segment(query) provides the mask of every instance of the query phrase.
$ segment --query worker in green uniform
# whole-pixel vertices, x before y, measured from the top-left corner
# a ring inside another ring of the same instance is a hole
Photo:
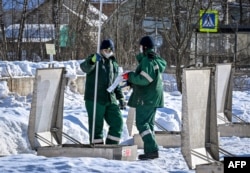
[[[114,55],[114,42],[110,39],[106,39],[108,40],[103,40],[100,46],[100,54],[95,53],[87,57],[85,61],[80,64],[80,67],[86,74],[85,92],[84,96],[85,104],[88,115],[88,119],[90,142],[92,144],[119,144],[122,132],[123,126],[123,121],[121,111],[120,109],[125,109],[125,103],[123,94],[120,86],[118,85],[112,92],[108,92],[107,89],[114,81],[118,75],[118,64]],[[94,134],[94,138],[92,138],[93,115],[94,109],[94,103],[95,87],[97,87],[96,102],[96,109]],[[104,120],[109,126],[106,140],[102,139],[104,138],[103,132]],[[96,75],[96,71],[98,71],[98,77],[97,86],[95,81]],[[97,60],[98,62],[98,70],[96,70],[97,66]]]
[[[136,126],[144,143],[144,154],[139,155],[137,158],[141,160],[154,159],[159,157],[158,151],[158,147],[157,143],[155,139],[154,126],[155,116],[157,108],[164,106],[163,85],[162,78],[162,74],[166,67],[167,62],[157,54],[154,51],[154,44],[153,39],[149,36],[144,36],[140,41],[140,53],[136,57],[139,64],[134,72],[130,72],[123,74],[123,78],[130,84],[133,90],[128,102],[128,106],[134,107],[136,110]]]

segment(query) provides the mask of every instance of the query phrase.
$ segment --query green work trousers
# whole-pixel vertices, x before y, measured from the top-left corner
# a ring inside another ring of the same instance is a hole
[[[96,105],[95,125],[94,134],[94,141],[92,142],[92,133],[93,117],[94,103],[93,101],[85,100],[85,103],[86,109],[88,113],[88,121],[89,129],[90,143],[102,143],[104,142],[101,142],[103,139],[103,131],[104,121],[106,121],[106,122],[109,126],[107,137],[105,143],[108,144],[119,144],[122,133],[123,125],[123,121],[121,112],[119,107],[117,104],[111,103],[101,104],[97,102]],[[99,141],[99,142],[93,142],[95,141]]]
[[[155,119],[156,109],[155,107],[145,106],[137,106],[136,109],[136,126],[141,136],[144,143],[144,154],[153,152],[158,151],[158,146],[155,139],[154,124]]]

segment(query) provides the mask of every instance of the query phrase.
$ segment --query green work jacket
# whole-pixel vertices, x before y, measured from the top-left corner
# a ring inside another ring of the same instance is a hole
[[[118,64],[114,56],[113,56],[108,59],[101,56],[101,59],[98,64],[99,64],[98,72],[97,93],[97,102],[102,104],[111,103],[117,103],[117,100],[123,98],[123,94],[121,90],[120,86],[116,87],[115,90],[110,93],[106,90],[114,81],[118,75]],[[84,98],[86,100],[94,100],[95,83],[96,73],[96,69],[97,63],[93,63],[91,59],[92,58],[94,54],[92,54],[85,59],[85,61],[80,64],[80,69],[81,67],[82,71],[86,73],[85,91]]]
[[[136,56],[136,58],[139,63],[139,64],[136,69],[135,72],[130,72],[129,75],[128,81],[133,89],[133,91],[129,99],[128,104],[128,105],[132,107],[143,106],[148,105],[146,106],[159,107],[163,107],[164,105],[163,87],[162,74],[164,71],[166,67],[167,62],[162,58],[151,50],[149,50],[144,53],[141,53]]]

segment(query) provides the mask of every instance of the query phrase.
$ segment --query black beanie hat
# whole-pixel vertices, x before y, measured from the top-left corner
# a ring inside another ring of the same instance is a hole
[[[114,44],[112,40],[110,39],[106,39],[108,40],[103,40],[101,44],[100,49],[107,49],[110,48],[113,52],[114,50]]]
[[[148,47],[146,48],[150,49],[154,48],[154,42],[151,36],[146,36],[142,37],[142,38],[140,42],[140,46],[141,45],[144,47]]]

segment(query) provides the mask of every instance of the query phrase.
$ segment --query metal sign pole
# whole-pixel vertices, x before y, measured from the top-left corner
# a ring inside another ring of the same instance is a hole
[[[143,21],[142,25],[143,25],[144,30],[149,33],[154,33],[150,35],[154,38],[155,44],[155,49],[154,47],[155,52],[157,52],[159,47],[162,45],[163,41],[162,35],[158,34],[158,31],[162,32],[166,30],[169,30],[171,26],[171,23],[169,19],[165,17],[166,18],[160,18],[150,17],[146,17]]]
[[[95,128],[96,114],[96,110],[97,94],[97,89],[98,77],[99,65],[99,61],[96,61],[96,68],[95,81],[94,98],[93,114],[92,131],[92,135],[91,142],[93,145],[94,141]],[[100,39],[101,27],[101,23],[102,7],[102,0],[100,0],[100,3],[99,18],[98,35],[97,54],[98,53],[99,55],[100,51],[99,49],[100,45]]]

